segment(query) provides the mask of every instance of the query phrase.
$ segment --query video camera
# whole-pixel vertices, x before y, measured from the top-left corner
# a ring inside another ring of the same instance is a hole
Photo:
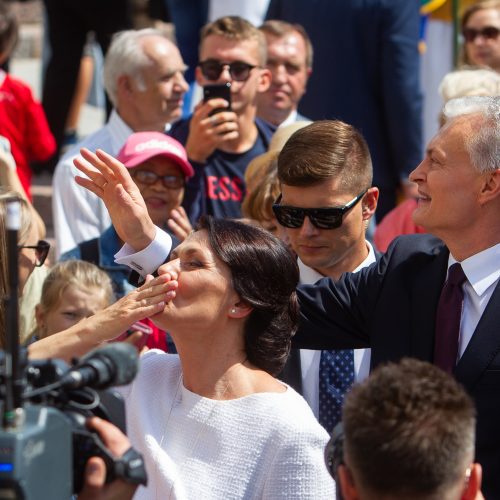
[[[109,344],[89,353],[70,367],[60,360],[27,361],[26,350],[19,347],[18,320],[18,259],[17,236],[20,218],[19,202],[10,202],[7,207],[7,248],[9,267],[9,295],[5,298],[6,350],[0,353],[0,414],[2,418],[0,433],[0,499],[48,499],[65,500],[81,490],[86,462],[90,456],[99,456],[105,461],[107,469],[107,483],[119,477],[136,484],[147,484],[147,479],[141,455],[131,448],[119,459],[115,459],[97,434],[86,427],[86,418],[95,415],[112,422],[125,433],[125,417],[123,401],[117,391],[109,390],[111,386],[129,384],[135,376],[138,366],[138,356],[135,347],[122,343]]]

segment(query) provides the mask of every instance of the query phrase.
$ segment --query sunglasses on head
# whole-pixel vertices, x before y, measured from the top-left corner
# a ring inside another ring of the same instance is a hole
[[[479,30],[472,28],[464,28],[463,32],[463,36],[466,42],[471,43],[479,36],[486,40],[493,40],[497,39],[500,34],[500,29],[492,26],[488,26]]]
[[[210,59],[203,61],[198,64],[204,77],[208,80],[213,81],[218,81],[223,70],[227,67],[232,80],[237,81],[245,81],[249,78],[251,70],[258,66],[256,66],[241,61],[237,61],[230,63],[221,62],[214,59]]]
[[[26,245],[18,245],[18,249],[35,249],[36,262],[35,267],[41,267],[44,263],[49,253],[50,247],[50,243],[44,240],[39,240],[37,244],[32,246]]]
[[[169,189],[179,189],[185,186],[185,178],[180,176],[170,175],[160,176],[155,173],[151,171],[138,169],[136,170],[131,170],[132,176],[135,180],[143,184],[148,185],[152,185],[156,183],[160,179],[161,179],[163,186]]]
[[[343,216],[361,200],[368,190],[366,189],[345,205],[341,207],[315,208],[303,208],[279,204],[282,198],[281,193],[272,208],[276,218],[281,225],[288,228],[300,228],[303,224],[305,216],[308,216],[312,224],[319,229],[332,229],[339,228],[342,224]]]

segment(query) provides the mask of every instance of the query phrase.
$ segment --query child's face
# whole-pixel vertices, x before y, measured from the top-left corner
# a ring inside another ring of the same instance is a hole
[[[78,288],[73,285],[69,285],[63,292],[59,301],[52,309],[43,313],[37,305],[36,316],[40,338],[46,337],[64,330],[74,325],[83,319],[90,316],[103,309],[108,305],[103,290],[95,287],[86,289],[82,288]]]

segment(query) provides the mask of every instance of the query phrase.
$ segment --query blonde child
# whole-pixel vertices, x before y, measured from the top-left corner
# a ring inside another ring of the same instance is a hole
[[[111,280],[106,273],[93,264],[78,260],[71,260],[56,264],[51,270],[44,281],[40,302],[36,307],[36,316],[37,328],[35,334],[39,339],[55,334],[72,326],[81,320],[94,314],[110,305],[114,300]]]

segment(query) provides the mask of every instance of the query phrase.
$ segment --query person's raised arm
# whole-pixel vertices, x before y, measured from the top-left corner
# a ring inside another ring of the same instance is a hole
[[[134,322],[154,315],[162,311],[166,302],[173,298],[177,287],[176,276],[172,279],[168,270],[156,279],[149,278],[146,283],[110,306],[85,319],[65,330],[35,342],[27,348],[30,359],[59,358],[69,362],[73,357],[78,357],[97,347],[102,343],[115,338],[128,329]]]
[[[149,215],[143,198],[137,186],[132,179],[126,167],[116,159],[102,150],[97,150],[95,154],[83,147],[80,157],[75,158],[74,165],[89,178],[78,176],[74,179],[80,185],[91,191],[103,200],[108,210],[114,226],[120,238],[138,252],[144,249],[155,239],[156,229]]]

